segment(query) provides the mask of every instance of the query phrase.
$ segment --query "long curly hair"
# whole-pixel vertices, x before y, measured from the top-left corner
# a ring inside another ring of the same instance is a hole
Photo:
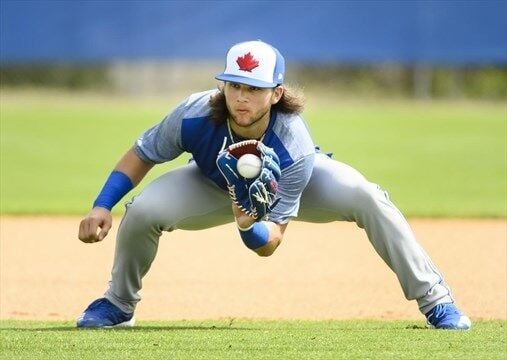
[[[303,113],[306,100],[301,90],[284,85],[284,92],[279,102],[272,106],[272,110],[282,113],[293,114]],[[221,86],[216,94],[210,98],[209,102],[211,110],[210,117],[217,126],[224,123],[230,115],[226,105],[226,98],[223,90],[223,86]]]

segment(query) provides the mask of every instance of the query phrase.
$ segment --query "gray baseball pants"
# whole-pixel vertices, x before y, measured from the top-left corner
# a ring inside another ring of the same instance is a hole
[[[331,159],[323,154],[317,154],[313,174],[302,196],[297,220],[316,223],[339,221],[352,221],[365,230],[369,240],[377,252],[397,276],[405,296],[409,300],[417,300],[420,311],[424,314],[439,303],[453,302],[452,295],[442,276],[417,241],[405,218],[388,198],[386,193],[375,184],[368,182],[359,172],[347,165]],[[179,229],[192,230],[204,229],[228,223],[233,220],[229,195],[201,174],[194,162],[163,175],[152,182],[126,206],[126,212],[119,227],[111,279],[105,297],[126,312],[133,312],[140,297],[138,293],[142,286],[142,278],[148,271],[156,255],[161,232]]]

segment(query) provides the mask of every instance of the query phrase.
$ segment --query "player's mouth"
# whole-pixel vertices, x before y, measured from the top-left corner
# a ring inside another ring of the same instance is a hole
[[[247,109],[236,109],[236,112],[239,114],[243,115],[248,113],[250,111]]]

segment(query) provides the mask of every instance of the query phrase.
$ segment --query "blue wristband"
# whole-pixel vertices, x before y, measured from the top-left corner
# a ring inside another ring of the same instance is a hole
[[[245,245],[250,249],[254,250],[261,247],[265,245],[269,242],[269,231],[267,227],[264,223],[260,222],[255,222],[249,229],[245,230],[239,229],[240,235]]]
[[[133,188],[133,184],[129,177],[122,172],[118,171],[113,171],[108,178],[101,191],[94,203],[92,207],[102,207],[111,210],[121,199],[125,195]]]

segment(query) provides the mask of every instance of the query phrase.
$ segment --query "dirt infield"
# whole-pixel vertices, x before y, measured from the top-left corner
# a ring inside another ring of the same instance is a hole
[[[143,298],[136,312],[137,319],[207,319],[226,318],[301,319],[342,319],[353,318],[422,319],[415,302],[406,301],[394,275],[374,252],[363,231],[348,222],[322,225],[291,223],[286,233],[286,240],[272,257],[262,259],[246,249],[237,236],[233,224],[197,232],[178,231],[163,235],[156,260],[144,281]],[[109,276],[114,248],[114,230],[102,243],[84,244],[77,240],[78,218],[20,217],[3,217],[0,221],[0,318],[74,320],[88,303],[103,293]],[[414,220],[410,222],[418,238],[445,276],[452,288],[459,305],[474,319],[507,319],[507,225],[505,220]]]

